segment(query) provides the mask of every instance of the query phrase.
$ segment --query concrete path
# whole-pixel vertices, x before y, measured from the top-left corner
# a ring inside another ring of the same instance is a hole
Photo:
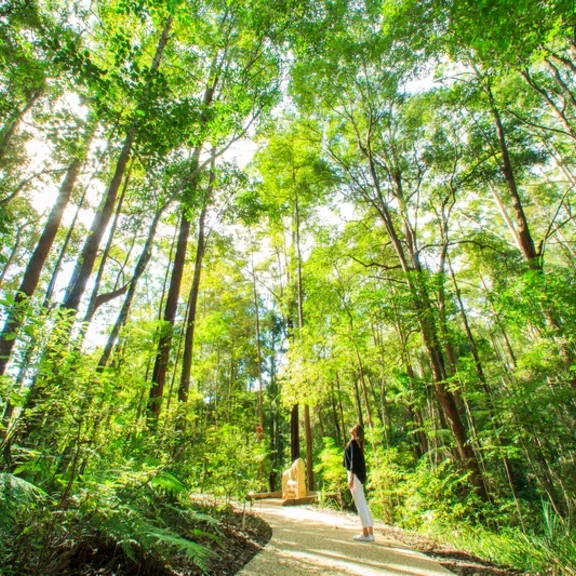
[[[453,574],[436,562],[417,552],[407,549],[402,543],[383,536],[375,526],[376,539],[373,543],[354,542],[351,538],[360,531],[359,517],[346,513],[317,510],[311,507],[282,507],[280,500],[262,500],[255,503],[253,511],[271,525],[273,532],[271,541],[239,574],[239,576],[302,576],[306,575],[341,576],[444,576]]]

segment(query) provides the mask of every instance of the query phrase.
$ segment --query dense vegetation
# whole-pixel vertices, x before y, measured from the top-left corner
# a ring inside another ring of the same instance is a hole
[[[572,1],[500,0],[138,0],[12,0],[0,6],[0,286],[3,326],[0,338],[0,573],[60,574],[99,547],[109,546],[120,562],[151,562],[168,567],[182,557],[204,566],[218,531],[210,514],[192,505],[188,496],[200,492],[243,499],[249,490],[278,490],[281,472],[300,452],[307,463],[308,487],[346,495],[341,455],[349,427],[359,420],[368,430],[372,507],[387,522],[440,534],[446,540],[528,571],[575,574],[576,536],[573,525],[576,499],[576,15]]]

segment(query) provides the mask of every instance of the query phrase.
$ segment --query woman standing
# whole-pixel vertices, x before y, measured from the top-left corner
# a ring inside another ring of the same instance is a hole
[[[344,456],[344,465],[348,472],[348,482],[362,525],[362,532],[353,538],[354,540],[370,542],[374,541],[373,528],[373,521],[364,493],[363,485],[366,481],[366,467],[363,449],[364,449],[364,436],[362,427],[357,423],[350,431],[351,439],[345,449]]]

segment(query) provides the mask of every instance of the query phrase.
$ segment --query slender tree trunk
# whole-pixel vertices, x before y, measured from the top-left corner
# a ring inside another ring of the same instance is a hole
[[[16,339],[13,335],[17,335],[24,320],[24,312],[21,308],[24,304],[34,293],[38,285],[43,268],[53,244],[74,187],[84,160],[83,154],[73,160],[61,185],[60,190],[42,233],[34,251],[29,261],[21,283],[15,298],[15,304],[9,313],[0,337],[0,375],[4,374],[12,352]],[[92,135],[92,128],[86,143],[88,148]]]
[[[374,428],[371,409],[369,401],[368,388],[366,383],[362,359],[356,343],[352,342],[358,364],[359,376],[362,388],[368,421],[370,429],[373,430]],[[350,310],[346,309],[349,320],[350,332],[353,336],[354,330],[353,318]],[[373,450],[375,451],[376,447],[373,438],[372,443]]]
[[[164,305],[168,283],[169,274],[173,261],[174,253],[174,249],[175,249],[179,231],[177,227],[174,227],[174,233],[171,244],[169,255],[168,264],[164,277],[162,286],[162,290],[160,302],[158,310],[158,321],[162,320],[162,312]]]
[[[259,426],[264,429],[263,397],[263,383],[262,372],[263,368],[262,361],[262,351],[260,331],[259,305],[254,258],[254,254],[252,251],[252,268],[253,290],[253,295],[255,310],[255,322],[257,346],[257,365],[259,386],[258,391],[258,418]]]
[[[374,425],[372,417],[372,412],[370,406],[368,390],[364,371],[364,367],[360,353],[357,347],[355,345],[355,350],[358,363],[359,371],[359,377],[362,389],[367,416],[370,429],[372,430],[374,429]],[[375,449],[375,446],[372,447]]]
[[[205,228],[205,222],[207,211],[207,204],[202,209],[199,220],[198,231],[198,238],[193,279],[189,297],[189,302],[187,315],[185,323],[185,340],[181,378],[178,395],[179,401],[186,403],[188,399],[193,353],[194,338],[196,321],[197,303],[199,292],[202,267],[202,263],[206,247]]]
[[[184,342],[185,337],[185,333],[179,332],[177,340],[176,353],[174,359],[174,363],[170,383],[170,387],[168,393],[166,405],[166,410],[169,410],[172,402],[174,388],[176,381],[178,366],[182,353],[182,346]],[[190,305],[190,301],[188,301],[185,316],[186,319],[189,315]]]
[[[313,458],[312,449],[312,434],[309,403],[306,403],[304,407],[305,430],[306,436],[306,456],[307,464],[306,468],[307,476],[307,482],[308,490],[314,490]]]
[[[342,394],[340,384],[339,374],[336,372],[336,376],[338,403],[340,415],[342,427],[343,442],[343,446],[345,446],[347,442],[347,431],[346,429],[344,415],[342,401]]]
[[[116,211],[110,230],[108,239],[102,255],[86,313],[84,319],[84,323],[89,324],[92,320],[97,308],[97,301],[101,283],[104,273],[108,257],[114,241],[115,234],[122,211],[124,201],[130,178],[130,173],[131,167],[127,172],[119,199],[117,204]]]
[[[463,423],[453,394],[446,385],[446,374],[442,352],[438,342],[434,318],[435,314],[428,294],[424,272],[420,264],[418,255],[405,214],[403,217],[405,232],[407,236],[406,244],[409,248],[409,258],[405,255],[404,246],[397,232],[395,224],[381,190],[380,183],[374,159],[369,150],[364,150],[368,160],[373,183],[379,199],[376,207],[385,226],[406,277],[406,281],[409,288],[423,339],[428,355],[432,371],[437,399],[448,420],[464,465],[471,473],[471,479],[482,499],[488,501],[488,497],[478,461],[468,441],[467,431]],[[401,203],[403,198],[400,175],[395,178],[397,188],[396,195]],[[374,201],[370,198],[370,202],[374,207]]]
[[[338,418],[336,403],[334,387],[334,383],[331,381],[330,388],[330,393],[331,391],[330,397],[332,409],[332,413],[334,426],[336,435],[339,441],[343,441],[345,445],[346,438],[341,432],[341,430]]]
[[[117,196],[132,150],[141,121],[139,116],[135,116],[128,129],[116,166],[115,172],[109,187],[104,196],[104,201],[95,217],[90,231],[77,262],[75,270],[62,307],[78,313],[80,302],[92,272],[102,238],[110,220],[116,201]],[[145,92],[149,93],[153,81],[158,71],[163,53],[168,40],[174,17],[171,13],[167,20],[160,38],[152,64],[148,73],[149,79]],[[141,102],[138,107],[139,109],[145,102]]]
[[[205,223],[208,209],[212,198],[215,173],[214,157],[213,156],[206,200],[201,210],[198,226],[198,238],[193,279],[189,297],[188,311],[185,323],[185,335],[183,361],[181,379],[178,394],[179,401],[186,403],[188,399],[193,353],[194,339],[196,323],[197,304],[200,287],[201,274],[206,245]]]
[[[304,324],[304,312],[303,308],[304,294],[302,272],[302,260],[300,236],[300,211],[298,195],[296,193],[294,205],[294,215],[297,267],[297,278],[298,318],[299,330],[302,331]],[[306,443],[306,464],[308,489],[313,491],[314,482],[312,452],[312,435],[310,414],[308,402],[305,405],[305,416],[304,420]]]
[[[162,399],[165,385],[173,333],[173,328],[175,321],[186,256],[190,227],[186,207],[182,210],[175,256],[164,314],[164,324],[163,328],[164,334],[160,337],[157,354],[152,377],[152,386],[148,403],[148,410],[151,417],[157,420],[160,414]],[[200,147],[194,152],[194,163],[197,164],[200,153]]]
[[[170,283],[164,314],[165,332],[159,340],[158,349],[152,377],[152,386],[148,403],[148,414],[152,420],[157,420],[160,414],[162,398],[164,390],[172,340],[172,333],[175,320],[187,249],[187,244],[190,231],[190,223],[186,215],[187,209],[183,207]],[[217,76],[205,89],[203,100],[203,105],[208,106],[212,103],[218,80]],[[195,150],[192,157],[192,173],[198,169],[202,145],[199,145]],[[197,177],[190,183],[191,189],[196,190]],[[203,117],[200,122],[205,122],[207,118]]]
[[[528,70],[524,70],[522,74],[529,86],[543,97],[552,111],[559,121],[564,127],[569,136],[576,140],[576,131],[574,127],[566,114],[566,111],[556,103],[547,90],[534,81]]]
[[[149,230],[148,236],[141,254],[135,268],[133,276],[130,282],[128,290],[121,309],[108,339],[97,368],[100,372],[105,368],[110,358],[115,343],[119,335],[121,329],[127,320],[135,294],[138,281],[143,274],[151,257],[155,234],[162,215],[167,206],[166,204],[156,213]]]
[[[14,261],[18,250],[20,247],[23,227],[18,226],[16,233],[15,241],[10,252],[10,254],[0,274],[0,286],[2,285],[7,274],[9,269]]]
[[[353,375],[354,393],[356,405],[357,410],[358,422],[363,429],[365,427],[362,408],[360,392],[358,384],[358,379]]]
[[[86,198],[88,187],[86,187],[81,198],[76,210],[71,224],[66,235],[64,242],[61,248],[55,265],[44,297],[43,306],[44,309],[48,309],[52,301],[57,280],[59,274],[75,228],[80,212],[83,207],[84,202]]]
[[[116,167],[115,173],[110,185],[104,196],[104,200],[94,219],[89,233],[79,257],[63,303],[63,308],[78,312],[81,300],[94,266],[101,241],[110,219],[115,205],[117,196],[136,136],[137,128],[136,121],[130,128],[123,145]]]
[[[448,258],[448,270],[452,281],[460,315],[475,363],[475,367],[477,375],[485,391],[487,390],[487,383],[475,338],[472,333],[464,305],[462,299],[461,293],[451,262],[450,258]]]
[[[322,414],[323,413],[322,408],[324,408],[320,405],[316,407],[316,414],[317,414],[320,427],[321,438],[324,438],[326,435],[324,422]]]
[[[105,158],[108,155],[110,147],[110,140],[108,140],[107,145],[105,149],[100,156],[98,163],[85,186],[78,204],[71,224],[68,230],[65,240],[61,249],[50,280],[44,299],[43,308],[48,309],[52,300],[58,276],[65,256],[79,217],[80,213],[82,209],[92,182],[94,178],[100,169]]]
[[[516,369],[517,365],[516,355],[513,349],[507,333],[505,329],[499,314],[494,305],[490,292],[482,274],[480,274],[480,279],[485,291],[487,295],[487,300],[490,304],[494,315],[496,319],[496,323],[499,329],[505,343],[508,354],[510,358],[513,369]]]
[[[16,113],[12,119],[7,124],[4,128],[2,137],[0,143],[0,164],[5,156],[10,144],[10,142],[23,118],[32,107],[41,95],[45,87],[42,86],[34,91],[30,96],[24,107]]]
[[[489,99],[491,111],[497,131],[502,159],[502,164],[501,168],[508,188],[513,209],[515,214],[517,235],[521,250],[530,268],[536,270],[541,269],[541,264],[539,260],[540,255],[535,246],[523,208],[509,154],[504,127],[490,87],[485,84],[484,87]],[[482,80],[477,70],[479,77]]]
[[[384,431],[384,435],[387,448],[390,446],[390,440],[392,432],[392,424],[389,410],[388,406],[386,384],[386,377],[384,374],[381,379],[380,387],[381,405],[381,410],[382,412],[381,417],[383,425]]]
[[[291,461],[293,462],[300,457],[300,451],[299,428],[299,408],[298,403],[292,406],[290,417],[291,445]]]

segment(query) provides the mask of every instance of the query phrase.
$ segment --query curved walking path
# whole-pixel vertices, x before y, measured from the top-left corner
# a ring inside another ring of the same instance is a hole
[[[252,511],[271,525],[273,533],[270,542],[256,557],[239,572],[239,576],[302,576],[306,575],[341,576],[444,576],[453,574],[438,563],[420,553],[407,549],[401,542],[383,536],[375,525],[375,543],[356,542],[351,539],[359,532],[359,520],[357,516],[339,512],[317,510],[311,507],[281,507],[281,500],[257,500]]]

